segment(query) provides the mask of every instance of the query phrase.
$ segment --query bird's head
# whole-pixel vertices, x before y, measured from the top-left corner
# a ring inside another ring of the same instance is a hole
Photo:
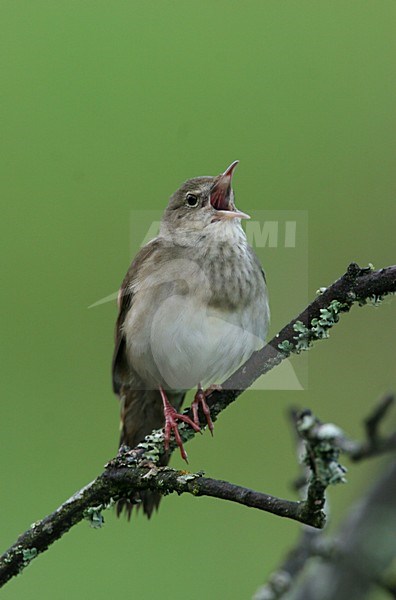
[[[185,235],[202,234],[210,231],[214,232],[224,225],[228,227],[233,224],[240,227],[240,220],[250,218],[248,215],[236,209],[234,201],[234,194],[231,183],[234,170],[239,161],[234,161],[223,173],[215,177],[204,176],[187,180],[171,197],[163,217],[162,224],[172,234],[181,234]]]

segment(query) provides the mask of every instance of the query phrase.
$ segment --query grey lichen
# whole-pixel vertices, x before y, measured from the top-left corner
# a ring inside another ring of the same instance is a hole
[[[161,453],[162,455],[161,447],[164,442],[164,433],[162,429],[154,431],[152,434],[146,436],[144,442],[142,442],[136,447],[144,450],[143,455],[139,458],[145,459],[154,463],[158,463]],[[193,437],[194,437],[195,433],[188,424],[182,423],[179,426],[179,431],[184,443]]]
[[[137,448],[142,448],[144,451],[142,458],[157,464],[160,456],[160,451],[159,444],[163,443],[164,439],[164,435],[163,430],[155,430],[152,434],[145,436],[145,441],[140,443]]]
[[[340,448],[337,443],[337,439],[343,436],[342,429],[331,423],[323,424],[318,421],[309,411],[300,416],[298,424],[298,429],[305,441],[306,445],[306,452],[303,461],[309,466],[312,471],[312,479],[318,481],[325,486],[346,482],[345,474],[347,469],[339,463]]]
[[[142,477],[143,480],[147,480],[154,479],[158,474],[158,468],[157,466],[153,464],[148,472],[144,475]]]
[[[300,415],[298,423],[298,431],[303,434],[303,438],[306,432],[313,428],[317,421],[313,414],[309,411],[307,411],[303,413],[305,414]]]
[[[195,479],[200,477],[202,475],[195,473],[191,473],[187,472],[183,474],[178,476],[176,481],[180,484],[184,484]]]
[[[252,600],[277,600],[283,596],[290,588],[292,581],[292,577],[286,570],[280,570],[272,574],[267,584],[258,589],[254,595]]]
[[[325,423],[320,425],[316,434],[318,439],[324,440],[333,441],[344,436],[343,432],[340,427],[332,423]]]
[[[316,290],[316,294],[319,295],[323,294],[327,289],[326,287],[321,287]]]
[[[7,564],[11,563],[13,559],[13,557],[11,553],[8,553],[4,556],[3,561],[6,565]]]

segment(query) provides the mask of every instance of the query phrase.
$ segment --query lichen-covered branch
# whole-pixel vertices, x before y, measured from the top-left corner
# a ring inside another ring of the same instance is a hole
[[[342,313],[348,312],[355,303],[362,306],[370,302],[379,304],[384,296],[396,293],[396,264],[376,271],[371,267],[361,268],[355,263],[351,263],[345,274],[327,288],[320,288],[314,301],[292,320],[259,351],[255,352],[233,375],[222,384],[222,389],[213,391],[207,398],[207,403],[210,409],[212,420],[216,420],[218,415],[233,402],[261,376],[267,373],[292,354],[298,354],[310,348],[316,341],[328,338],[330,329],[338,322]],[[135,458],[145,455],[156,460],[164,453],[162,432],[156,432],[152,435],[146,437],[146,441],[135,449]],[[189,427],[183,423],[178,427],[183,444],[197,434]],[[206,426],[206,418],[200,408],[199,417],[202,428]],[[192,409],[188,409],[183,413],[193,419]],[[177,446],[171,443],[171,452]]]
[[[53,513],[34,525],[19,537],[15,544],[0,558],[0,586],[17,574],[36,557],[84,517],[88,518],[93,525],[101,525],[101,511],[122,495],[138,489],[156,489],[166,494],[172,491],[219,497],[308,523],[321,528],[324,522],[323,508],[325,487],[332,482],[333,468],[340,476],[341,472],[332,448],[333,458],[326,460],[326,444],[332,445],[328,429],[323,438],[323,426],[307,413],[302,418],[302,428],[300,432],[307,442],[307,461],[312,470],[312,477],[308,487],[307,498],[301,502],[291,502],[242,488],[228,483],[211,480],[198,475],[182,473],[168,468],[159,469],[155,466],[164,451],[164,438],[162,430],[154,432],[134,449],[123,448],[117,458],[109,462],[104,473],[94,481],[74,495]],[[328,337],[329,330],[339,319],[340,314],[349,310],[354,303],[363,304],[371,299],[377,303],[383,295],[396,292],[396,266],[375,271],[370,268],[361,269],[353,262],[342,277],[326,289],[321,288],[319,296],[296,318],[283,328],[261,351],[257,352],[223,384],[221,391],[215,391],[207,398],[213,420],[259,377],[269,371],[292,353],[298,353],[310,347],[314,341]],[[183,422],[179,427],[181,437],[184,443],[196,433]],[[201,426],[206,424],[206,417],[200,413]]]
[[[286,600],[287,596],[291,589],[296,585],[296,581],[306,566],[308,560],[313,557],[329,555],[333,552],[333,547],[329,544],[328,548],[323,539],[323,530],[307,528],[303,528],[296,544],[288,553],[281,565],[270,576],[265,585],[261,586],[255,593],[252,600]]]
[[[357,564],[363,564],[364,574],[357,576],[354,572],[348,583],[342,582],[341,587],[332,597],[349,599],[353,597],[363,598],[362,590],[368,591],[372,585],[380,586],[394,598],[394,578],[388,579],[385,571],[386,561],[390,562],[396,553],[396,537],[392,534],[393,544],[387,541],[384,550],[382,542],[389,536],[377,532],[387,526],[382,524],[382,514],[376,515],[375,511],[380,503],[385,502],[383,495],[386,486],[386,496],[390,498],[389,490],[394,489],[396,472],[394,468],[386,475],[381,477],[360,504],[364,509],[364,519],[356,508],[350,512],[350,519],[354,540],[352,545],[343,525],[340,534],[332,537],[326,536],[326,531],[304,527],[296,544],[288,553],[282,564],[268,579],[267,583],[258,589],[252,600],[318,600],[327,598],[328,584],[333,583],[339,575],[339,571],[345,570],[344,575],[349,577],[350,563],[349,555],[352,548]],[[371,412],[364,421],[366,436],[366,440],[362,442],[348,439],[341,429],[331,424],[322,424],[306,410],[299,414],[293,411],[291,415],[298,437],[299,453],[302,439],[305,438],[306,449],[304,461],[305,465],[311,467],[312,471],[308,471],[308,484],[306,469],[305,474],[298,478],[298,490],[304,490],[307,485],[311,486],[316,472],[320,473],[325,465],[325,476],[334,472],[336,482],[344,482],[344,468],[338,464],[339,451],[347,454],[352,461],[363,460],[395,449],[396,431],[388,436],[381,436],[379,429],[390,409],[395,403],[395,394],[388,393],[378,401]],[[319,589],[314,583],[308,565],[312,565],[312,560],[316,560],[315,581],[321,579],[317,569],[332,573]],[[394,529],[392,523],[396,517],[396,504],[393,504],[394,510],[387,509],[388,526]],[[309,585],[296,581],[307,568]],[[367,557],[360,554],[367,554],[367,545],[375,555],[375,560],[367,562]],[[324,445],[320,451],[311,455],[311,446],[321,445],[323,440]],[[368,532],[371,540],[365,540],[362,531]],[[370,524],[363,522],[367,514],[370,514]],[[319,489],[319,502],[321,505],[324,498]],[[375,518],[382,527],[376,527]],[[372,563],[382,566],[373,568]],[[316,465],[317,456],[320,462]]]
[[[326,288],[319,288],[317,298],[294,319],[289,322],[263,349],[253,354],[248,361],[233,374],[223,385],[223,391],[214,391],[208,399],[208,404],[214,417],[233,401],[259,377],[268,372],[292,354],[297,354],[311,347],[313,343],[319,340],[328,338],[330,329],[338,322],[341,314],[349,311],[354,304],[363,305],[369,303],[379,304],[385,295],[396,293],[396,265],[377,270],[373,270],[371,266],[366,268],[361,268],[355,263],[351,263],[343,276]],[[201,415],[201,424],[205,424],[204,415]]]
[[[339,600],[362,600],[371,596],[374,588],[379,586],[390,594],[394,593],[394,560],[396,553],[396,502],[396,465],[393,461],[385,470],[376,477],[370,488],[351,509],[332,537],[319,535],[312,546],[311,557],[304,570],[304,574],[287,593],[281,596],[283,600],[326,600],[330,597]]]
[[[301,438],[305,443],[305,451],[304,462],[308,468],[308,476],[306,496],[306,500],[302,503],[304,507],[304,513],[312,518],[315,515],[319,523],[324,526],[326,518],[323,509],[326,501],[325,492],[328,486],[346,482],[345,475],[346,470],[339,462],[340,447],[336,443],[342,431],[332,423],[323,424],[307,409],[296,415],[296,428]]]
[[[207,496],[235,502],[253,508],[315,526],[318,519],[316,514],[311,515],[305,511],[303,503],[283,499],[226,482],[205,477],[199,473],[195,474],[166,467],[157,468],[153,463],[145,466],[132,465],[125,455],[118,457],[109,463],[104,473],[65,502],[54,512],[32,526],[20,536],[14,545],[0,557],[0,588],[12,577],[20,572],[39,554],[43,552],[73,526],[83,519],[88,519],[93,527],[100,527],[103,523],[102,511],[112,505],[117,499],[133,490],[154,489],[165,495],[174,492],[178,494],[187,493],[197,496]]]

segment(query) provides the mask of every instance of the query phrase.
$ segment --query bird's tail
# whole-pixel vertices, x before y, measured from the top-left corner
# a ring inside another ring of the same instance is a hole
[[[144,440],[145,436],[150,434],[152,430],[159,429],[164,426],[164,415],[162,401],[159,391],[153,390],[135,390],[123,388],[120,394],[121,406],[121,427],[120,446],[125,445],[132,448]],[[117,516],[124,513],[130,518],[134,505],[138,509],[142,506],[145,514],[150,518],[154,510],[158,508],[162,495],[149,489],[134,493],[128,497],[118,500],[116,508]],[[172,395],[169,399],[178,411],[184,399],[184,394]],[[161,458],[160,465],[165,466],[169,461],[169,456],[165,455]]]

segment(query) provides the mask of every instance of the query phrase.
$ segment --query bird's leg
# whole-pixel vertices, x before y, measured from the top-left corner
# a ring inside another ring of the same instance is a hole
[[[208,427],[212,435],[213,435],[214,426],[210,414],[210,410],[206,402],[206,397],[214,391],[221,391],[221,386],[217,385],[213,385],[204,391],[203,390],[200,383],[198,389],[195,395],[194,400],[191,407],[193,412],[194,420],[195,425],[199,425],[198,409],[201,404],[204,415],[205,415]]]
[[[164,435],[164,445],[166,452],[169,448],[169,444],[172,430],[174,434],[176,443],[180,450],[181,456],[188,463],[187,454],[184,449],[181,437],[178,428],[178,421],[183,421],[192,427],[196,432],[200,432],[199,424],[197,424],[185,415],[177,413],[176,409],[170,403],[162,387],[159,388],[163,404],[165,420]]]

